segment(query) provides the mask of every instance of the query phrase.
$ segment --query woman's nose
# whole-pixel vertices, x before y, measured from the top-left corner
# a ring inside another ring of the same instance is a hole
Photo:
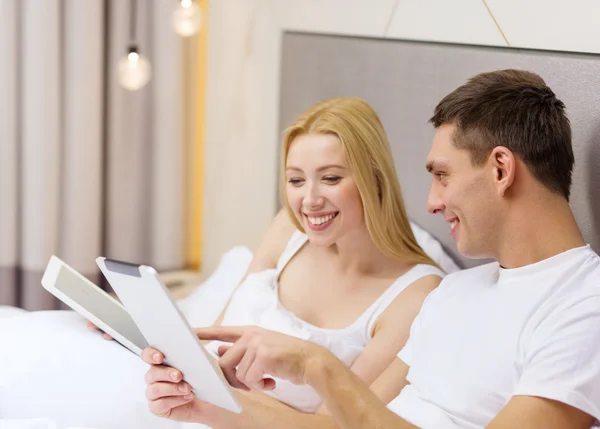
[[[306,195],[304,197],[303,202],[303,206],[310,209],[315,209],[323,206],[324,200],[323,196],[321,195],[317,186],[308,186]]]

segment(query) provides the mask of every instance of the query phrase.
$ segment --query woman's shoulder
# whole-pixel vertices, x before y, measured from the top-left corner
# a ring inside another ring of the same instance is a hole
[[[262,271],[276,267],[280,258],[294,234],[297,230],[289,215],[285,209],[281,209],[276,215],[267,229],[259,245],[254,252],[254,257],[248,271],[253,272]]]
[[[420,278],[428,276],[436,276],[442,279],[446,275],[444,271],[438,267],[434,265],[430,264],[415,264],[412,269],[405,274],[410,275],[415,277]]]

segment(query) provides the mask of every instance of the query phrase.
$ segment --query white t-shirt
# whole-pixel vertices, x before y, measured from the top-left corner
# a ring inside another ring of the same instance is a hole
[[[415,425],[426,429],[451,428],[480,428],[486,426],[501,410],[514,395],[537,396],[564,402],[600,420],[600,258],[588,245],[570,250],[540,262],[516,269],[501,269],[497,262],[446,276],[438,288],[429,295],[411,328],[410,339],[398,356],[410,367],[407,378],[410,383],[387,407]]]

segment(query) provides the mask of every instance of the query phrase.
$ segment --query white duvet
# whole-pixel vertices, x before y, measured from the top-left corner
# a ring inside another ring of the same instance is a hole
[[[69,428],[112,429],[160,429],[201,428],[203,425],[185,425],[154,416],[148,409],[144,393],[144,375],[149,367],[141,359],[114,341],[106,341],[98,334],[91,333],[86,327],[86,321],[73,311],[50,311],[28,312],[11,307],[0,307],[0,429],[65,429]],[[177,303],[193,326],[210,325],[218,316],[249,265],[252,255],[247,248],[235,248],[224,255],[216,272],[189,297]]]

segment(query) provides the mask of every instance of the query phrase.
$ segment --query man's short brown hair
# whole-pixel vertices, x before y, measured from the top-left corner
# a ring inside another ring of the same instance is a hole
[[[566,116],[564,103],[559,100],[539,75],[526,71],[509,69],[478,74],[442,99],[435,109],[434,114],[430,121],[436,128],[443,124],[453,124],[457,127],[452,139],[456,148],[469,150],[473,165],[481,165],[487,158],[495,146],[505,146],[522,159],[536,178],[550,189],[563,195],[569,200],[574,160],[570,122]]]

